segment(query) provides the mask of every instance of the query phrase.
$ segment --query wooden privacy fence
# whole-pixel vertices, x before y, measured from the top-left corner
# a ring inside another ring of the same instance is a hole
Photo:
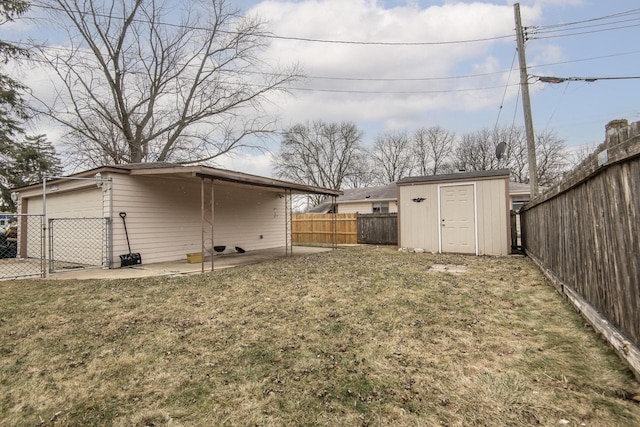
[[[390,213],[386,214],[357,214],[357,227],[358,231],[357,236],[358,243],[363,244],[371,244],[396,245],[398,240],[397,223],[397,213]]]
[[[607,140],[563,182],[556,188],[526,205],[521,212],[523,246],[526,252],[545,272],[559,289],[607,339],[640,379],[640,159],[640,121],[628,126],[625,120],[607,124]]]
[[[297,214],[292,216],[292,235],[294,244],[317,244],[328,245],[333,243],[334,227],[334,217],[335,219],[335,228],[336,244],[384,244],[393,245],[397,244],[397,214],[364,214],[349,213],[345,214]]]
[[[292,215],[292,240],[293,244],[316,244],[329,245],[333,243],[334,229],[335,223],[335,230],[336,244],[357,244],[357,217],[354,212],[353,214],[296,214]]]

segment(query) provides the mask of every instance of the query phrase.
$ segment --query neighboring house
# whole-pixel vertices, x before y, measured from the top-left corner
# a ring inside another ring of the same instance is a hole
[[[336,198],[337,213],[394,213],[398,211],[398,187],[396,182],[385,186],[369,187],[354,189],[347,189],[343,190],[344,194]],[[530,188],[529,184],[525,184],[509,182],[509,197],[511,209],[517,212],[524,204],[530,200]],[[329,201],[326,201],[308,210],[307,213],[333,213],[332,208],[333,204]]]
[[[162,162],[109,166],[97,168],[47,182],[45,198],[42,184],[16,189],[18,196],[18,212],[25,214],[46,214],[50,236],[60,236],[65,225],[74,223],[65,234],[66,258],[79,261],[94,249],[103,254],[105,267],[120,267],[118,255],[129,253],[125,229],[119,214],[126,213],[126,224],[132,252],[141,254],[144,263],[169,261],[185,259],[187,253],[200,252],[204,241],[205,249],[223,245],[231,252],[237,246],[247,251],[252,250],[286,247],[291,243],[291,195],[316,194],[334,197],[342,192],[204,166],[182,166]],[[18,256],[27,257],[40,250],[39,242],[29,242],[26,217],[21,217]],[[44,250],[55,258],[64,255],[55,247]]]
[[[335,213],[359,213],[363,214],[382,213],[397,213],[397,187],[396,183],[392,183],[384,186],[368,187],[343,190],[343,194],[337,197],[335,203]],[[333,202],[326,201],[310,209],[307,213],[333,213]]]
[[[398,182],[399,204],[398,231],[399,239],[398,246],[406,248],[420,248],[429,252],[450,253],[463,253],[479,255],[507,255],[511,253],[511,240],[509,186],[509,169],[404,178]]]
[[[8,212],[0,212],[0,232],[4,231],[13,219],[14,219],[15,216],[16,215]]]
[[[518,212],[522,206],[531,200],[530,185],[526,184],[513,182],[509,182],[509,190],[511,210]]]

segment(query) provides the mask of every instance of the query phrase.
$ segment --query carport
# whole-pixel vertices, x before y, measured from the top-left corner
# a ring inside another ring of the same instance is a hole
[[[336,190],[310,186],[206,166],[184,166],[168,163],[143,163],[100,167],[69,176],[47,180],[45,185],[40,184],[16,190],[20,214],[45,214],[46,249],[35,251],[35,243],[24,242],[18,250],[20,258],[43,252],[50,266],[64,260],[73,267],[120,268],[120,255],[129,253],[124,224],[119,214],[125,212],[131,252],[140,254],[144,265],[172,261],[186,261],[188,253],[203,254],[199,269],[214,268],[214,247],[224,247],[221,254],[260,251],[283,248],[285,256],[292,254],[291,227],[292,199],[295,195],[320,194],[333,198],[342,193]],[[67,233],[62,240],[66,246],[61,252],[60,235],[62,229]],[[85,260],[90,253],[95,253],[94,260]],[[95,229],[89,233],[89,220]]]

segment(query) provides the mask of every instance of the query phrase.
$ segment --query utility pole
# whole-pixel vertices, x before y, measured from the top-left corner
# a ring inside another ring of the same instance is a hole
[[[514,9],[517,38],[517,47],[519,59],[520,73],[520,83],[522,91],[522,99],[526,134],[528,157],[529,174],[531,199],[538,195],[537,165],[535,149],[535,143],[532,117],[528,83],[528,76],[524,44],[525,44],[523,29],[521,22],[520,9],[519,3],[514,3]]]

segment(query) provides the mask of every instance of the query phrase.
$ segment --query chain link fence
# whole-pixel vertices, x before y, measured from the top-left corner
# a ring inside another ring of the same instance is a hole
[[[109,232],[110,222],[109,218],[53,218],[48,220],[49,234],[49,272],[66,271],[70,269],[108,267],[110,262],[109,255]]]
[[[43,216],[30,214],[3,214],[0,224],[0,279],[18,278],[32,276],[44,276],[45,270],[45,240],[43,226]]]

